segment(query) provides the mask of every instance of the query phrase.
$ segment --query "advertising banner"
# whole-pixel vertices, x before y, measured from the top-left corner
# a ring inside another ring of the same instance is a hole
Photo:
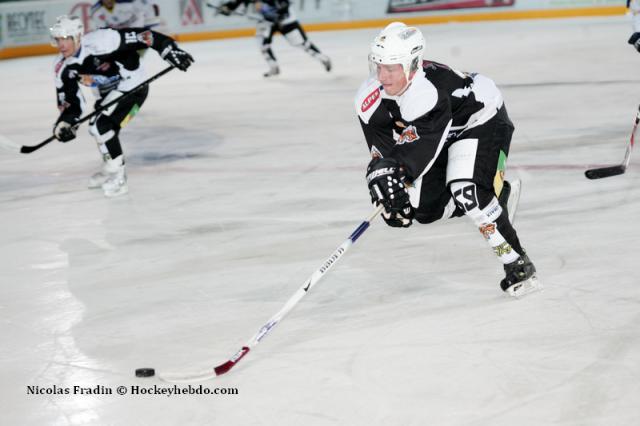
[[[401,20],[405,17],[413,19],[416,24],[423,17],[425,23],[444,23],[464,15],[467,21],[473,20],[473,15],[483,15],[483,20],[492,13],[513,16],[524,19],[528,16],[537,16],[532,11],[546,11],[545,17],[553,17],[553,10],[564,9],[562,16],[570,16],[565,10],[589,10],[587,15],[593,16],[605,10],[607,15],[624,13],[624,0],[290,0],[294,13],[307,29],[345,29],[381,26],[392,20]],[[93,30],[91,20],[91,7],[98,0],[27,0],[0,2],[0,58],[12,57],[33,54],[52,53],[49,47],[49,28],[55,21],[56,17],[63,14],[74,15],[81,18],[87,30]],[[164,32],[179,35],[179,40],[197,40],[250,35],[254,33],[256,22],[239,15],[224,16],[216,13],[215,8],[207,7],[207,3],[221,4],[224,0],[149,0],[158,8]],[[242,14],[248,11],[240,7],[237,11]],[[256,16],[250,9],[249,14]]]
[[[419,12],[453,9],[478,8],[513,6],[516,0],[389,0],[387,13],[396,13]]]

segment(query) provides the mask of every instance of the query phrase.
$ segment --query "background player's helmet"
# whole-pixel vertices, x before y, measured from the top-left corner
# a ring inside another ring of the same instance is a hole
[[[405,24],[400,22],[393,22],[380,32],[371,45],[369,59],[372,71],[376,69],[376,64],[383,64],[387,65],[396,64],[402,64],[408,82],[412,72],[418,70],[422,63],[425,47],[425,42],[424,37],[420,30],[414,27],[409,27]]]
[[[56,38],[62,38],[73,37],[77,45],[80,41],[80,38],[84,32],[84,26],[79,17],[63,15],[56,18],[56,22],[50,29],[51,43],[55,48],[56,44]]]

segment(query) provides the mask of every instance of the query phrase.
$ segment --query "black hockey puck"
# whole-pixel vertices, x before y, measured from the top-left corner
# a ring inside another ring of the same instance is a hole
[[[155,370],[152,368],[139,368],[135,370],[135,373],[136,377],[151,377],[155,375]]]

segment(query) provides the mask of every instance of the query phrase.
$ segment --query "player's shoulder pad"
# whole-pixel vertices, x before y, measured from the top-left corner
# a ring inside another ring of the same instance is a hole
[[[100,55],[109,53],[117,50],[120,45],[121,41],[120,33],[116,30],[108,28],[104,28],[89,32],[82,37],[81,42],[82,48],[86,50],[86,55]]]
[[[371,77],[364,82],[360,87],[355,98],[355,108],[357,113],[364,123],[368,123],[370,118],[381,103],[381,87],[380,82],[376,79]]]
[[[413,121],[423,116],[432,110],[436,105],[438,101],[438,91],[432,82],[427,79],[423,72],[419,72],[415,77],[407,91],[399,98],[398,102],[402,118],[407,121]]]

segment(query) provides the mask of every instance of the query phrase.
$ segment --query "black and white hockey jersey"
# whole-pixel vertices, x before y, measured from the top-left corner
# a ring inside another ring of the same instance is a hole
[[[415,182],[428,172],[447,145],[463,136],[466,130],[482,125],[492,118],[503,105],[502,95],[492,80],[479,74],[472,74],[460,72],[439,63],[424,61],[422,72],[418,71],[411,84],[405,92],[398,96],[389,96],[375,76],[369,78],[360,88],[355,99],[355,107],[372,157],[392,157],[405,167],[409,179]]]
[[[99,0],[91,7],[90,13],[92,29],[107,28],[119,29],[124,28],[138,28],[155,29],[160,23],[156,5],[152,4],[150,0],[115,0],[112,8],[108,8]]]
[[[80,88],[80,84],[91,87],[98,97],[114,89],[124,92],[128,91],[143,82],[145,77],[140,62],[140,57],[137,50],[151,48],[159,52],[174,41],[170,38],[150,30],[128,28],[120,30],[108,29],[101,29],[86,34],[82,36],[79,50],[72,56],[65,59],[61,53],[55,58],[54,69],[58,108],[61,114],[58,120],[72,123],[80,117],[84,105],[84,101]]]

